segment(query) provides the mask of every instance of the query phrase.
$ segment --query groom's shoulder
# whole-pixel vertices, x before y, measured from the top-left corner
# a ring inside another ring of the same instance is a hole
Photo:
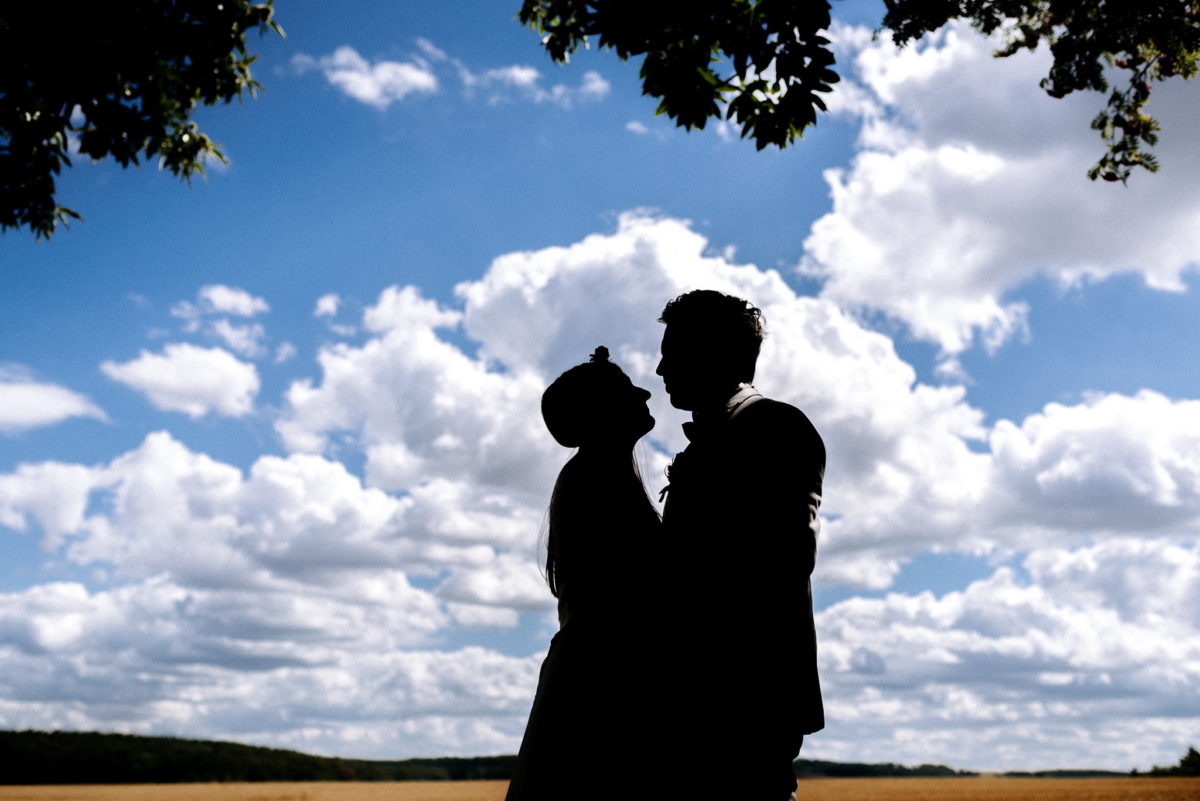
[[[770,473],[786,476],[797,470],[814,469],[818,485],[826,463],[826,450],[822,438],[806,414],[795,406],[785,402],[763,398],[746,409],[735,421],[743,420],[743,426],[736,437],[753,457]]]
[[[762,396],[735,418],[746,430],[759,430],[774,431],[780,434],[794,434],[819,436],[814,426],[806,414],[794,405]]]

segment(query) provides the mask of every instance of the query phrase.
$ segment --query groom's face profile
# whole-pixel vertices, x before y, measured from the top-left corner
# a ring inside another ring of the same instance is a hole
[[[702,331],[668,324],[664,333],[661,348],[661,358],[655,372],[663,378],[665,388],[674,407],[686,411],[693,411],[724,403],[737,389],[739,382],[713,355],[721,350]]]

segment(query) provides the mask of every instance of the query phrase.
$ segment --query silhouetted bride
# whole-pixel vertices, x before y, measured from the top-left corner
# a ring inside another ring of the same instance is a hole
[[[542,414],[549,431],[560,444],[579,449],[560,471],[549,506],[546,576],[551,592],[557,597],[560,628],[542,665],[538,687],[506,801],[563,800],[638,797],[623,781],[645,785],[645,758],[652,742],[654,715],[646,714],[652,687],[641,658],[651,630],[645,611],[660,523],[659,516],[647,496],[633,458],[633,445],[655,425],[646,403],[651,393],[634,385],[601,346],[588,361],[565,372],[549,386],[542,397]]]

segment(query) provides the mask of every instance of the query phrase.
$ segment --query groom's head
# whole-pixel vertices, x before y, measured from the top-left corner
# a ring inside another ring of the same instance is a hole
[[[662,356],[656,371],[662,377],[673,406],[685,410],[696,410],[722,403],[735,392],[739,384],[752,382],[764,332],[762,311],[745,300],[711,290],[697,290],[682,295],[667,303],[659,320],[666,325],[661,348]]]

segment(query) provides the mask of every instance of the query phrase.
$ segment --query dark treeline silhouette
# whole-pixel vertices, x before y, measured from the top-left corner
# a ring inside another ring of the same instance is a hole
[[[72,784],[293,781],[378,781],[508,779],[511,775],[514,756],[416,759],[393,761],[357,760],[315,756],[293,751],[222,742],[90,732],[0,732],[0,784]]]
[[[1200,776],[1200,754],[1195,747],[1189,747],[1186,754],[1181,758],[1178,765],[1166,767],[1154,766],[1145,775],[1160,776],[1188,776],[1193,777]]]
[[[82,784],[288,781],[378,781],[511,779],[514,755],[465,758],[428,758],[388,761],[347,759],[309,755],[300,752],[233,743],[167,737],[87,732],[0,731],[0,784]],[[793,762],[797,776],[809,777],[967,776],[973,774],[939,765],[923,765],[913,768],[895,764],[844,763],[799,759]]]
[[[425,758],[389,761],[344,759],[228,742],[90,732],[0,731],[0,785],[292,781],[379,781],[511,779],[515,755],[462,758]],[[850,763],[797,759],[793,764],[797,777],[967,777],[979,774],[932,763],[909,767],[893,763]],[[1200,776],[1200,753],[1190,747],[1178,766],[1155,767],[1139,776]],[[1010,777],[1065,778],[1123,777],[1131,774],[1091,770],[1054,770],[1050,771],[1004,773]]]
[[[979,774],[969,771],[957,771],[944,765],[936,764],[925,764],[915,767],[909,767],[893,763],[844,763],[804,759],[797,759],[792,764],[797,777],[821,777],[833,778],[854,777],[940,777],[975,776]]]
[[[1013,778],[1063,778],[1067,779],[1088,778],[1124,778],[1136,774],[1136,769],[1132,774],[1124,772],[1086,769],[1078,770],[1066,769],[1068,770],[1026,771],[1011,771],[1003,773],[1003,776]]]

